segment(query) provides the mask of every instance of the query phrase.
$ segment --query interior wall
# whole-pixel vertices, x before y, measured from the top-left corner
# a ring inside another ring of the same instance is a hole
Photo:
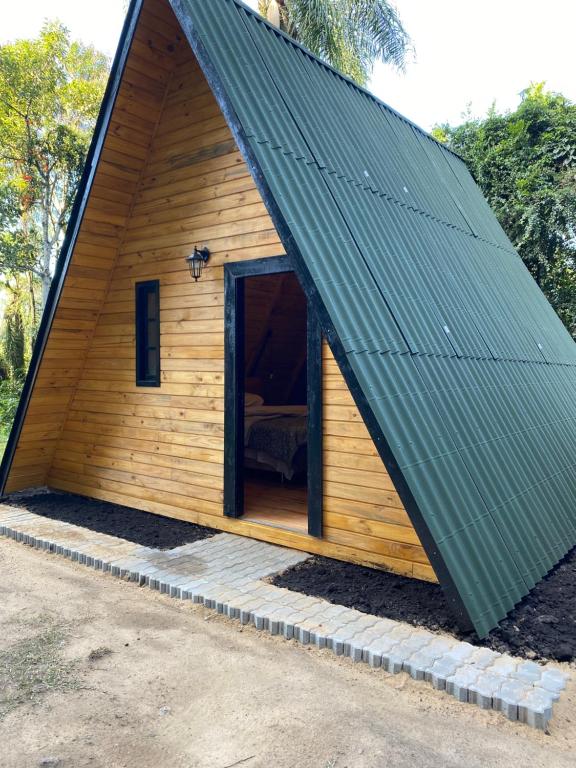
[[[93,195],[56,316],[56,320],[9,479],[9,490],[41,484],[287,545],[341,559],[370,564],[431,581],[435,575],[334,360],[324,344],[324,539],[223,517],[223,481],[224,338],[223,265],[230,261],[282,255],[284,250],[260,196],[214,98],[188,47],[179,43],[176,22],[166,2],[147,3],[113,119]],[[160,279],[161,325],[161,387],[135,387],[134,282]],[[184,259],[195,246],[208,245],[212,257],[199,282],[191,281]]]
[[[262,396],[267,405],[278,405],[307,404],[306,379],[307,335],[307,303],[305,295],[294,272],[289,272],[245,278],[244,282],[245,342],[245,363],[247,391],[252,391]]]

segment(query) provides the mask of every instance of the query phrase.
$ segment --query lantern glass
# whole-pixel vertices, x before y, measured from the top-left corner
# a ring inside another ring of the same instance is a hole
[[[208,260],[209,256],[209,252],[207,248],[198,249],[196,246],[193,253],[186,258],[189,268],[191,277],[193,278],[195,282],[200,278],[205,264]]]
[[[190,271],[191,275],[196,282],[201,275],[203,263],[201,258],[198,254],[194,254],[190,260]]]

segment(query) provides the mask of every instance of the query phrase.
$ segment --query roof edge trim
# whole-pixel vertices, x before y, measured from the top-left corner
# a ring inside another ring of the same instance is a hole
[[[15,416],[0,467],[0,497],[4,494],[6,485],[36,380],[65,280],[95,176],[128,56],[144,0],[131,0],[119,40],[90,146],[86,158],[83,172],[70,216],[63,244],[61,248],[40,325],[32,356]]]

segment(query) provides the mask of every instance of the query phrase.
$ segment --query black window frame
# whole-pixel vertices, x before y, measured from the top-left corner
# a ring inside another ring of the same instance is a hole
[[[225,312],[225,366],[224,461],[224,513],[227,517],[241,518],[244,512],[244,479],[243,474],[244,452],[244,354],[245,278],[278,273],[295,272],[289,256],[278,256],[231,263],[224,265]],[[322,333],[315,309],[307,296],[307,387],[308,421],[307,485],[308,535],[321,538],[323,533],[323,452],[322,417]]]
[[[160,350],[160,280],[149,280],[135,283],[135,344],[136,348],[135,369],[136,386],[147,387],[159,387],[161,383]],[[156,296],[157,317],[150,319],[148,313],[148,298],[151,293]],[[149,373],[149,356],[152,349],[155,359],[155,373]],[[149,341],[151,323],[153,323],[156,343],[151,345]]]

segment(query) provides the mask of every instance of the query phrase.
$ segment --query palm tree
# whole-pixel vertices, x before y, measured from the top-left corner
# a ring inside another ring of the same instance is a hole
[[[362,85],[366,84],[377,60],[388,63],[403,71],[407,55],[411,48],[410,40],[394,7],[386,0],[258,0],[259,11],[263,16],[336,68]]]

